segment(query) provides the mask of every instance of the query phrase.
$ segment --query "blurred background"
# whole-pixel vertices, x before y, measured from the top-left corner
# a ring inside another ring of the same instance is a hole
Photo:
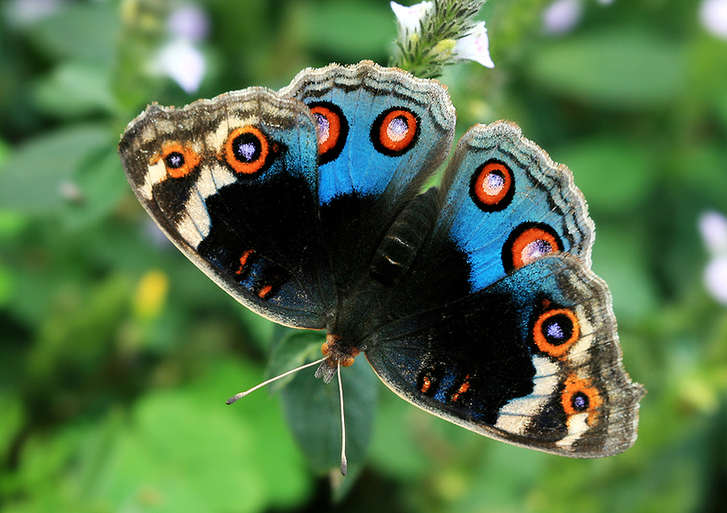
[[[513,119],[557,161],[567,163],[588,200],[597,228],[592,267],[611,285],[627,370],[650,392],[642,401],[639,440],[627,453],[602,460],[576,461],[517,448],[483,438],[423,413],[394,396],[375,379],[363,359],[345,373],[351,476],[342,482],[335,470],[339,441],[335,386],[324,386],[305,371],[292,386],[259,392],[230,408],[222,403],[230,395],[316,354],[321,335],[280,330],[236,304],[173,248],[141,209],[125,181],[115,147],[126,124],[151,101],[177,105],[252,85],[281,88],[303,67],[371,59],[386,65],[396,36],[396,22],[387,0],[333,0],[208,2],[5,0],[0,6],[0,508],[9,512],[264,512],[341,510],[403,512],[724,512],[727,495],[727,205],[727,0],[513,0],[489,0],[478,19],[486,20],[494,70],[466,61],[448,68],[443,78],[458,112],[458,135],[473,123]]]

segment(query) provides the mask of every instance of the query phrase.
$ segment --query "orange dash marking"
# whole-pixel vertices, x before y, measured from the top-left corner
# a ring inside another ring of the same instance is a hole
[[[465,376],[465,380],[464,381],[457,391],[452,396],[451,401],[454,402],[463,394],[469,390],[470,386],[469,382],[468,382],[470,375],[469,377],[469,374]]]
[[[421,392],[426,394],[429,390],[431,386],[431,380],[428,376],[424,376],[423,380],[423,384],[421,388]]]
[[[270,285],[266,285],[258,292],[258,296],[262,299],[266,299],[269,294],[270,294],[272,290],[272,286]]]
[[[240,275],[242,275],[250,257],[254,252],[254,249],[249,249],[244,252],[243,253],[239,260],[240,265],[239,268],[235,273],[235,274]]]

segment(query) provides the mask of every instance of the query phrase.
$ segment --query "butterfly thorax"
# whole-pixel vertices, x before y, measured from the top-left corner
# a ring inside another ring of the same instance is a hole
[[[392,310],[389,304],[398,283],[409,271],[419,252],[431,233],[438,208],[438,190],[431,187],[428,191],[413,198],[399,213],[381,241],[360,281],[356,285],[339,291],[344,297],[338,308],[339,314],[334,322],[329,326],[326,341],[321,348],[322,354],[328,357],[322,367],[329,367],[330,371],[323,369],[317,374],[325,380],[330,378],[338,365],[345,367],[351,366],[358,355],[367,349],[366,341],[375,331],[377,326],[392,320]],[[355,315],[354,312],[366,312],[365,316]]]

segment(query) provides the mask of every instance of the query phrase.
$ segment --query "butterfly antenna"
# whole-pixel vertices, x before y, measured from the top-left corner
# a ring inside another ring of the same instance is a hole
[[[309,367],[319,364],[329,357],[324,357],[320,359],[300,366],[285,372],[279,375],[264,381],[249,389],[238,393],[226,400],[226,404],[230,405],[258,389],[294,373]]]
[[[344,413],[343,390],[341,376],[341,367],[340,362],[337,362],[337,374],[339,391],[341,422],[341,435],[342,439],[341,446],[341,461],[340,470],[342,475],[346,477],[347,471],[346,444],[345,419]]]

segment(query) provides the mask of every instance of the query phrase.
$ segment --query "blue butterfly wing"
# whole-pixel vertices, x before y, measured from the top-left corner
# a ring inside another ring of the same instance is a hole
[[[370,61],[364,61],[354,66],[330,65],[324,68],[302,70],[280,94],[301,100],[312,108],[320,127],[324,127],[325,138],[334,136],[326,119],[327,109],[340,116],[339,122],[344,128],[336,131],[339,138],[331,151],[322,152],[319,176],[319,199],[322,205],[328,204],[336,197],[347,195],[382,197],[388,204],[394,206],[417,193],[424,180],[442,163],[451,144],[455,121],[454,109],[444,88],[435,81],[416,78],[400,69],[381,67]],[[319,113],[316,106],[324,107]]]
[[[151,106],[129,125],[119,145],[120,155],[129,181],[140,202],[176,246],[211,279],[248,308],[282,324],[312,328],[324,328],[336,299],[320,231],[317,195],[317,142],[314,122],[309,110],[301,103],[261,88],[251,88],[222,95],[212,100],[202,100],[180,109]]]
[[[522,136],[519,126],[506,122],[497,122],[489,125],[478,125],[469,130],[460,140],[443,182],[444,204],[436,229],[444,237],[451,239],[467,257],[470,267],[469,279],[472,291],[478,291],[504,277],[507,273],[550,253],[565,252],[577,256],[589,267],[595,226],[588,215],[585,199],[574,184],[572,174],[565,167],[555,164],[543,150]]]
[[[331,65],[320,69],[308,69],[301,72],[280,94],[297,98],[310,107],[316,119],[319,142],[319,159],[318,190],[324,236],[338,289],[350,289],[368,276],[368,265],[380,241],[403,206],[418,193],[422,184],[446,157],[453,137],[455,120],[454,109],[444,88],[435,81],[415,78],[402,70],[381,67],[369,61],[364,61],[354,66]]]

